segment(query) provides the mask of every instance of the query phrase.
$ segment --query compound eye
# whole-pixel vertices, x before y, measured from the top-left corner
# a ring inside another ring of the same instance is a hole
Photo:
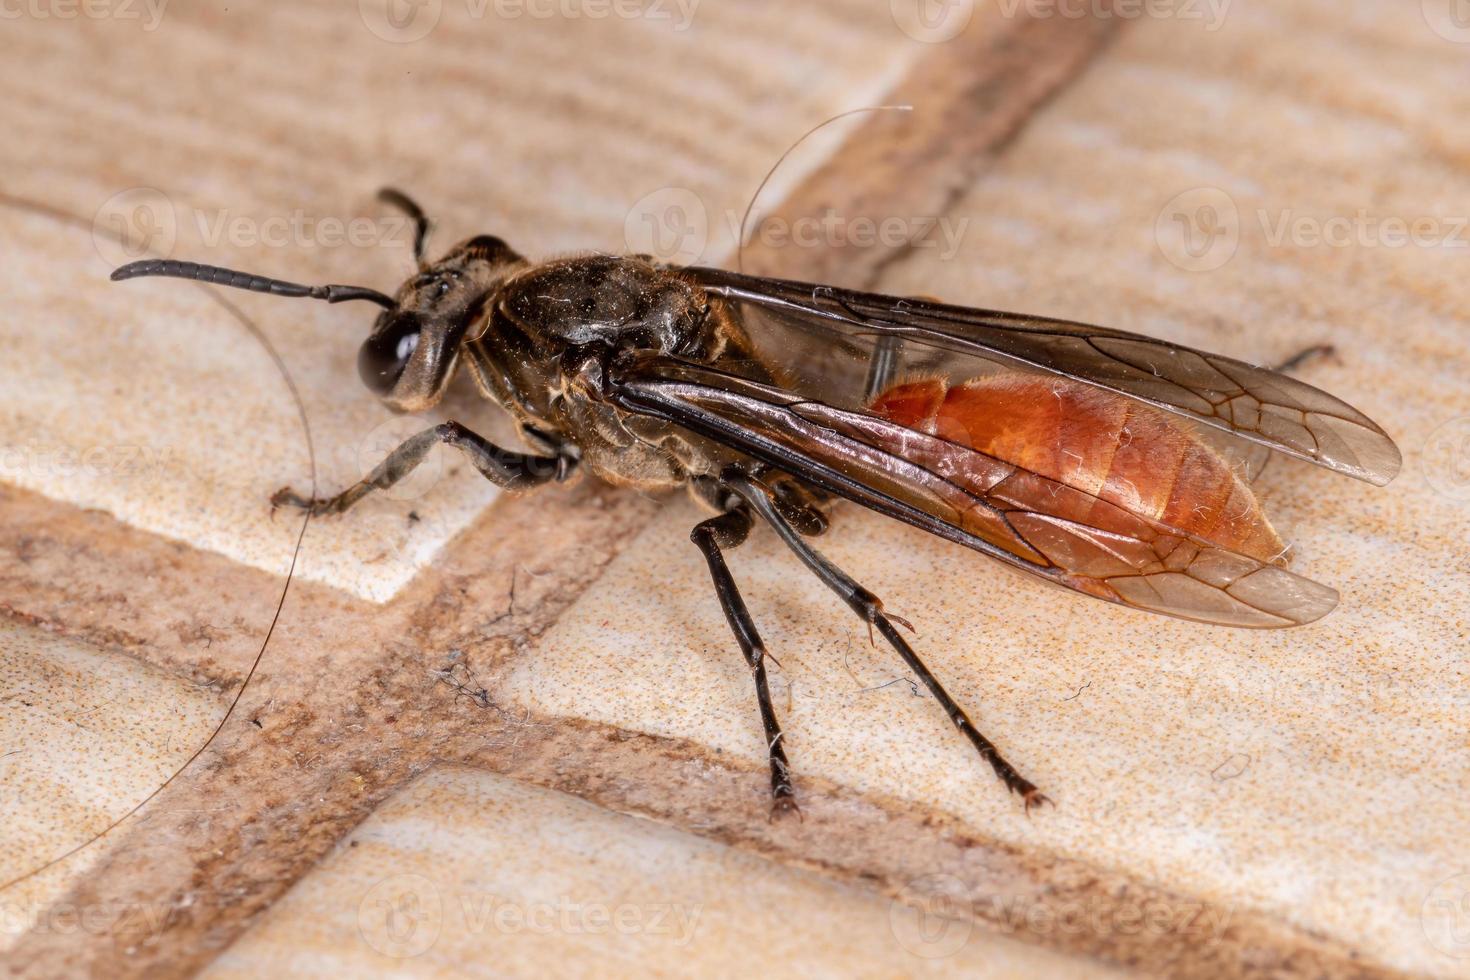
[[[359,351],[358,366],[360,376],[365,385],[377,395],[384,396],[390,393],[402,375],[419,342],[421,327],[418,318],[410,314],[397,314],[364,342]]]

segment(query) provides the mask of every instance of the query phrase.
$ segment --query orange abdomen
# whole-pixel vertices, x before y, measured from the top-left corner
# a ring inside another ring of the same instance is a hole
[[[1267,561],[1279,558],[1286,549],[1263,513],[1257,497],[1220,454],[1202,441],[1184,422],[1163,411],[1076,381],[1011,373],[995,375],[952,386],[938,378],[897,384],[876,398],[869,410],[891,421],[967,446],[1236,552]]]

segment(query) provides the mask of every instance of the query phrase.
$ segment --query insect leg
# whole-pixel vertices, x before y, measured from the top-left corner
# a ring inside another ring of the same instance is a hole
[[[884,613],[881,601],[803,540],[801,535],[780,513],[764,485],[738,472],[728,472],[723,477],[724,482],[764,520],[814,573],[892,646],[945,710],[953,724],[964,734],[1009,790],[1022,796],[1026,809],[1050,800],[1001,756],[996,748],[974,725],[964,710],[956,703],[895,628],[892,618]]]
[[[891,385],[900,368],[903,343],[901,338],[889,334],[880,337],[876,343],[870,362],[865,384],[865,403],[870,404]]]
[[[772,818],[797,811],[788,760],[782,744],[783,734],[772,704],[765,665],[766,652],[762,639],[724,559],[723,550],[735,547],[744,541],[752,527],[750,508],[742,503],[697,525],[691,533],[691,539],[704,555],[723,611],[752,672],[766,741],[771,775]]]
[[[804,536],[820,536],[828,530],[829,520],[820,505],[825,502],[818,492],[808,487],[790,475],[776,470],[763,470],[758,472],[758,479],[772,491],[775,504],[783,516]]]
[[[1335,354],[1335,347],[1330,344],[1320,344],[1307,347],[1274,367],[1275,370],[1282,373],[1292,373],[1304,364],[1321,357],[1329,357]]]
[[[570,477],[577,460],[573,455],[561,454],[552,457],[532,455],[500,448],[457,422],[446,421],[416,434],[394,449],[366,478],[333,497],[313,499],[302,498],[288,487],[276,492],[271,498],[272,507],[287,505],[310,510],[313,515],[336,514],[346,510],[371,491],[391,487],[420,464],[433,446],[440,443],[460,450],[480,473],[496,485],[509,490],[522,490]]]

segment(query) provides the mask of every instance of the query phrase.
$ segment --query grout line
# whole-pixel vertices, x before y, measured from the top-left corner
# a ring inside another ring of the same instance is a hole
[[[1030,16],[1023,4],[1014,17],[993,13],[970,24],[966,31],[917,62],[905,78],[881,100],[884,104],[913,105],[912,113],[875,113],[770,214],[789,221],[830,212],[844,219],[940,219],[1053,98],[1078,79],[1118,30],[1119,19],[1093,11],[1084,17]],[[750,271],[786,278],[801,278],[852,288],[872,288],[886,267],[912,251],[911,244],[883,244],[809,250],[793,265],[784,248],[756,240],[746,250]]]
[[[69,896],[83,902],[152,894],[183,904],[186,896],[208,896],[138,952],[99,934],[83,942],[45,934],[27,935],[23,960],[31,970],[85,962],[94,971],[137,975],[150,965],[169,975],[188,972],[234,938],[392,789],[433,763],[449,739],[484,739],[478,718],[465,723],[458,702],[425,699],[411,648],[437,648],[468,630],[489,605],[472,601],[493,583],[444,569],[479,566],[496,525],[521,508],[508,500],[496,502],[497,520],[479,520],[444,547],[429,576],[420,574],[372,616],[310,591],[294,593],[285,649],[301,648],[307,638],[321,647],[317,670],[331,662],[334,672],[324,676],[309,668],[273,677],[277,708],[257,730],[238,717],[216,749],[218,764],[194,767],[120,836],[100,869],[70,884]],[[910,129],[880,113],[798,184],[779,209],[801,215],[828,206],[851,212],[942,213],[1054,93],[1076,78],[1113,30],[1110,19],[1025,18],[977,20],[966,34],[919,59],[889,97],[916,104]],[[876,278],[903,250],[863,254],[824,250],[788,255],[782,275],[826,280]],[[635,502],[621,509],[619,536],[590,545],[568,540],[562,548],[609,557],[652,521],[652,511]],[[572,789],[604,772],[597,747],[607,735],[573,726],[563,740],[584,746],[585,772],[558,771]],[[531,633],[550,627],[598,576],[565,581],[555,606],[525,625]],[[337,719],[362,715],[388,744],[339,745]],[[187,818],[191,799],[230,797],[232,810],[207,826]],[[584,491],[557,504],[572,525],[593,511]],[[174,858],[160,864],[130,846],[167,839]],[[411,629],[404,649],[374,647],[406,619]],[[344,796],[339,775],[357,772],[363,796]],[[753,271],[776,254],[758,244],[746,252]],[[289,808],[284,801],[341,799],[334,805]],[[500,542],[512,568],[519,547]],[[522,757],[512,752],[501,764],[513,766]],[[351,620],[353,637],[337,633]],[[427,739],[406,736],[414,731],[434,733]]]
[[[867,216],[879,220],[890,215],[943,216],[1022,131],[1039,110],[1080,76],[1118,30],[1120,17],[1100,16],[1096,7],[1084,17],[1033,16],[1021,5],[1013,18],[996,13],[971,23],[963,33],[910,63],[897,82],[872,105],[913,105],[913,112],[876,112],[828,157],[794,182],[770,215],[794,219],[831,210],[847,217]],[[754,238],[762,214],[752,212],[748,247],[725,258],[729,266],[739,253],[749,272],[861,288],[871,287],[887,267],[911,253],[911,248],[805,249],[766,245]],[[629,542],[657,518],[656,511],[628,533]],[[568,610],[581,596],[571,597]]]

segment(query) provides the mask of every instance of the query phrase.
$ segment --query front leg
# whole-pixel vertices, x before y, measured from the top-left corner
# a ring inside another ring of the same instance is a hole
[[[312,499],[302,497],[286,486],[271,496],[272,508],[284,505],[307,509],[314,515],[338,514],[346,510],[372,491],[391,487],[420,464],[434,445],[440,443],[460,450],[478,471],[497,486],[509,490],[526,490],[549,482],[566,480],[574,470],[578,458],[567,448],[553,456],[538,456],[500,448],[457,422],[446,421],[416,434],[394,449],[366,478],[333,497]]]

